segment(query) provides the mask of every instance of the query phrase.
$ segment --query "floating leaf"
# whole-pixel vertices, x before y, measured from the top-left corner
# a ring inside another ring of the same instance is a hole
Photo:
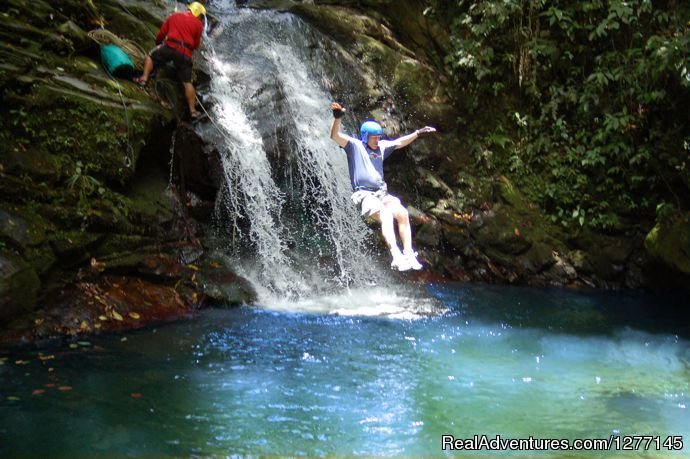
[[[31,362],[27,360],[18,360],[14,362],[16,363],[14,364],[21,365],[27,365]]]
[[[120,315],[117,311],[113,310],[112,313],[113,318],[118,321],[122,321],[124,320],[121,314]]]
[[[99,318],[99,320],[103,321],[107,321],[108,319],[108,317],[104,315],[101,315],[97,318]]]
[[[141,398],[142,396],[142,394],[137,392],[133,393],[131,393],[131,397],[137,399]]]
[[[68,348],[75,349],[79,347],[78,344],[74,343],[70,343]]]
[[[98,323],[96,323],[95,325],[94,323],[94,328],[97,329],[98,329],[102,328],[102,324]]]
[[[32,395],[41,395],[45,393],[45,389],[35,389],[32,393]]]
[[[39,354],[38,359],[44,361],[53,359],[56,357],[53,355],[45,355]]]
[[[120,341],[123,342],[127,341],[127,337],[122,337]]]
[[[59,386],[58,389],[60,391],[71,391],[73,389],[72,386],[68,386],[64,385],[66,386]]]
[[[20,401],[21,399],[19,397],[13,396],[8,396],[6,399],[10,401]]]
[[[128,315],[130,317],[133,319],[137,320],[141,318],[140,314],[136,312],[129,312]]]
[[[80,346],[88,347],[92,345],[89,341],[77,341],[77,344]]]

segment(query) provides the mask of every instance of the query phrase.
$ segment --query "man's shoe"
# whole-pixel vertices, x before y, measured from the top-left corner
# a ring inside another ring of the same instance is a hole
[[[407,271],[412,269],[408,257],[401,254],[394,256],[391,266],[392,269],[400,271]]]
[[[409,252],[404,254],[406,258],[411,269],[416,270],[421,270],[424,266],[417,260],[416,255],[417,257],[417,252]]]

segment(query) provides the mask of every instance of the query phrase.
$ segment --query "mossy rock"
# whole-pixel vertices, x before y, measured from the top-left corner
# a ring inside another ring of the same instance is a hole
[[[484,215],[484,225],[472,233],[482,247],[490,247],[499,252],[509,255],[518,255],[527,251],[532,245],[532,241],[526,238],[519,229],[520,223],[513,215],[508,208],[500,204],[496,204],[492,211]]]
[[[8,209],[4,210],[0,206],[0,238],[10,240],[16,245],[22,247],[42,244],[46,239],[46,223],[43,219],[26,208],[20,209],[13,206],[12,210]]]
[[[99,241],[103,238],[103,234],[93,233],[85,230],[75,229],[77,230],[60,231],[51,235],[51,245],[54,251],[58,256],[71,258],[75,256],[80,259],[84,259],[88,258],[87,252],[90,247],[97,245]]]
[[[666,265],[687,275],[690,275],[690,212],[679,215],[671,221],[658,222],[652,230],[647,235],[644,242],[644,246],[650,255],[661,261]]]
[[[0,323],[4,323],[20,315],[31,311],[35,307],[41,283],[37,273],[24,259],[14,252],[3,249],[0,253]]]

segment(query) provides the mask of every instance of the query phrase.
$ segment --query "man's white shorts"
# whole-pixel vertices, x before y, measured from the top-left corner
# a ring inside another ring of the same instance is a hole
[[[386,190],[371,191],[365,190],[358,190],[353,193],[351,197],[353,203],[359,207],[361,215],[366,218],[374,215],[382,210],[386,204],[390,204],[395,202],[400,203],[399,199],[396,197],[388,194]]]

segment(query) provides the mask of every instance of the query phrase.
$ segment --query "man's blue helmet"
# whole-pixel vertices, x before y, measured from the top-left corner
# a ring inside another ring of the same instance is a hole
[[[360,131],[361,141],[365,144],[367,144],[370,135],[381,136],[383,135],[383,130],[380,124],[374,121],[365,121],[361,126]]]

